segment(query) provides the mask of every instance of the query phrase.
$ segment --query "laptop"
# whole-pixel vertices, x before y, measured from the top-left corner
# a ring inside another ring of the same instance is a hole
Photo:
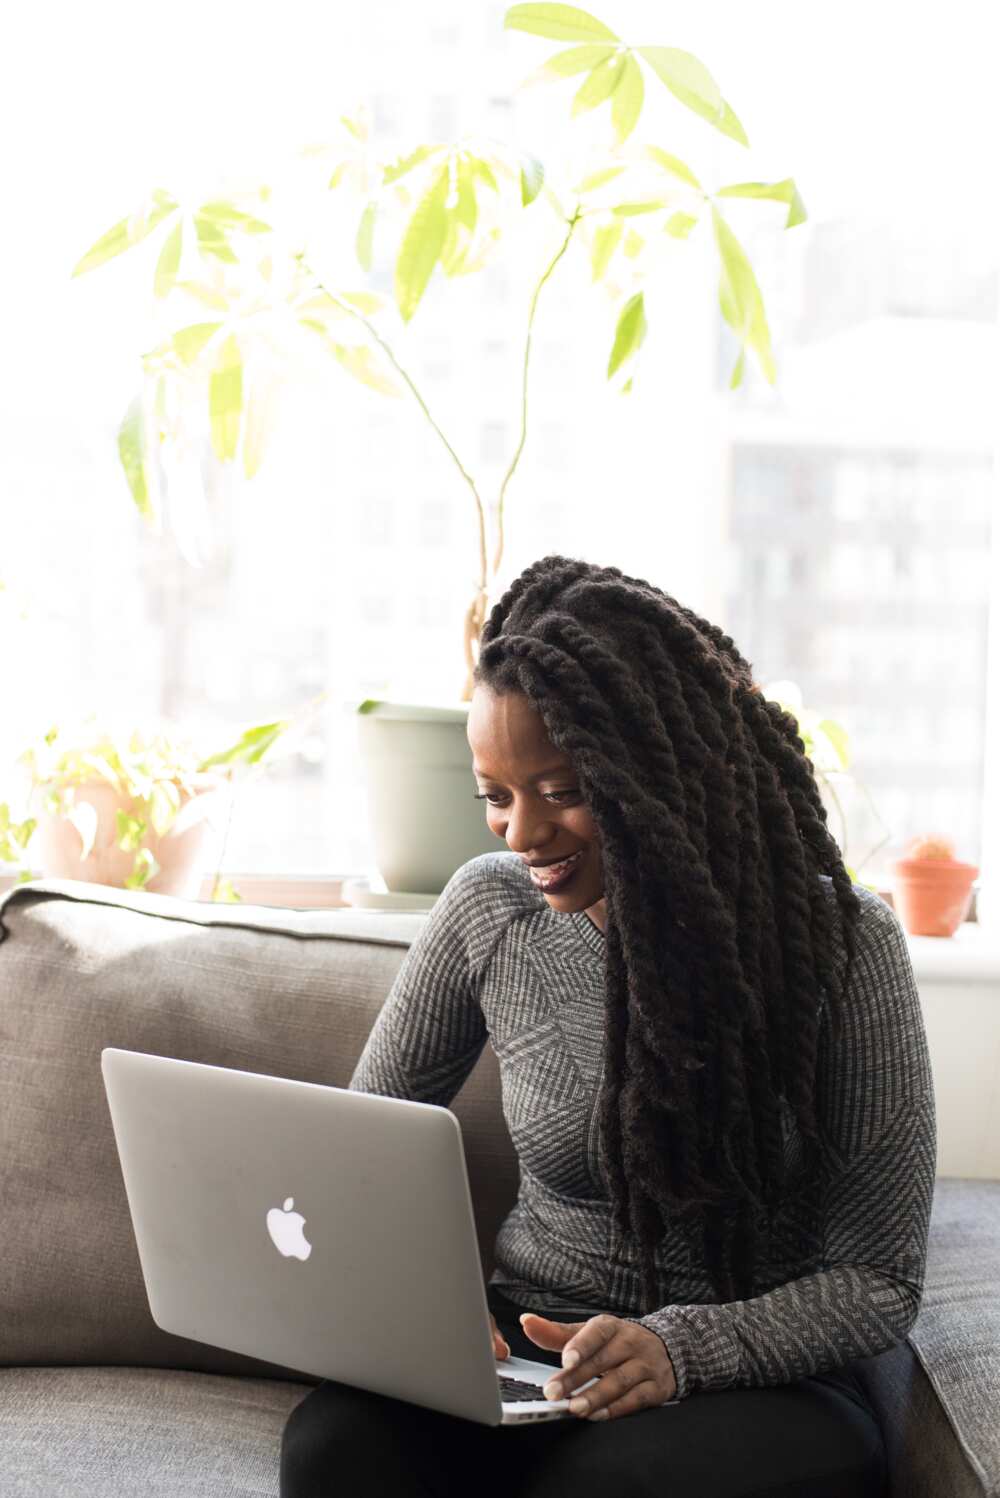
[[[568,1400],[546,1401],[541,1386],[553,1375],[552,1365],[514,1357],[496,1361],[458,1119],[444,1107],[108,1047],[102,1051],[102,1070],[151,1316],[161,1330],[488,1425],[516,1425],[569,1417]]]

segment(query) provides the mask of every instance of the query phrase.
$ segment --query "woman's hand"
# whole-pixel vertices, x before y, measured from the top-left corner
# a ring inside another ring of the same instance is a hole
[[[495,1355],[498,1360],[506,1360],[510,1355],[510,1349],[502,1334],[500,1333],[494,1316],[490,1313],[490,1318],[493,1336],[494,1347]]]
[[[676,1397],[676,1382],[671,1362],[662,1338],[647,1328],[602,1313],[582,1323],[557,1323],[530,1312],[519,1317],[526,1335],[539,1346],[554,1351],[562,1351],[563,1366],[545,1386],[545,1397],[555,1399],[570,1397],[573,1390],[597,1377],[598,1382],[570,1401],[571,1413],[594,1420],[613,1418],[662,1404]]]

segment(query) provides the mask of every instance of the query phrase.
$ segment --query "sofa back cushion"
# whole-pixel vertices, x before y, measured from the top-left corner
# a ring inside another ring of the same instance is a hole
[[[247,906],[216,906],[68,881],[47,881],[19,887],[0,904],[0,1177],[5,1249],[0,1259],[0,1362],[9,1365],[114,1364],[301,1377],[271,1365],[164,1333],[150,1317],[101,1074],[100,1051],[109,1046],[344,1087],[422,917],[350,910],[299,912]],[[517,1161],[502,1118],[496,1058],[488,1045],[452,1107],[461,1122],[484,1271],[488,1276],[495,1233],[517,1194]]]

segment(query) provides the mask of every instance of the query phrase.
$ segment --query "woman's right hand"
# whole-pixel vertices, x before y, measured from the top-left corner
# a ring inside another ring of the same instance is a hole
[[[499,1360],[506,1360],[510,1355],[510,1348],[497,1326],[495,1318],[491,1313],[490,1318],[493,1336],[495,1356]]]

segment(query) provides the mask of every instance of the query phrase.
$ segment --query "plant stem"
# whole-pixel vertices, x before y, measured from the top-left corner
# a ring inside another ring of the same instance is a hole
[[[236,792],[234,781],[230,777],[229,786],[229,803],[226,824],[218,859],[218,863],[210,894],[210,900],[216,900],[221,880],[225,857],[235,806]]]
[[[471,492],[476,506],[479,544],[479,580],[474,596],[463,621],[463,649],[466,673],[460,701],[470,700],[472,692],[472,674],[475,664],[472,642],[477,637],[484,621],[487,590],[487,559],[485,510],[474,480],[468,472],[437,422],[412,378],[400,363],[390,346],[364,314],[332,293],[315,274],[300,253],[296,258],[312,278],[316,286],[342,311],[359,321],[382,351],[412,393],[428,422],[439,438]]]
[[[521,430],[518,445],[501,484],[497,507],[497,520],[498,532],[496,549],[492,563],[492,574],[494,578],[499,571],[504,545],[503,515],[504,498],[508,484],[516,469],[526,442],[528,376],[533,326],[540,293],[567,249],[581,214],[579,203],[568,223],[567,232],[560,247],[541,277],[532,296],[527,326],[522,373]]]
[[[846,856],[847,842],[847,835],[846,818],[839,798],[829,777],[825,772],[821,772],[823,781],[834,803],[840,819],[841,829],[841,846],[842,854]]]
[[[485,590],[487,567],[484,508],[474,480],[462,463],[455,450],[434,418],[425,400],[410,375],[402,366],[390,346],[366,316],[334,293],[319,279],[300,255],[299,260],[317,286],[340,310],[354,318],[363,325],[371,338],[381,349],[415,398],[428,422],[439,438],[471,492],[477,507],[480,537],[480,563],[481,585]]]

